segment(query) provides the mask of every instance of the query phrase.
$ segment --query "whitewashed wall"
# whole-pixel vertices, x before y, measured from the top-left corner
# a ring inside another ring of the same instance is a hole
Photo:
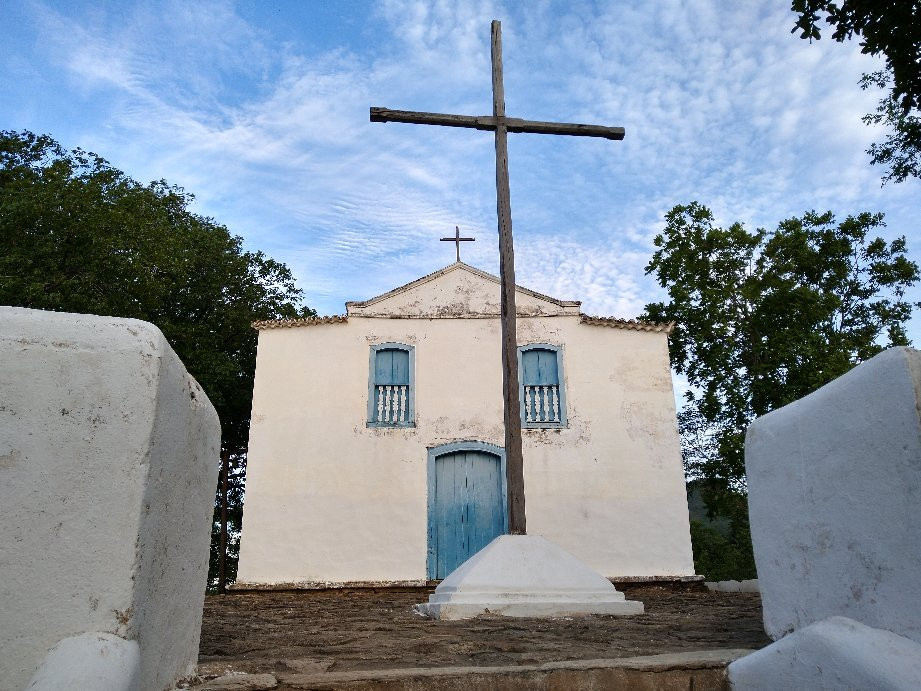
[[[207,575],[214,491],[219,463],[220,423],[212,405],[155,325],[136,320],[0,306],[0,691],[21,691],[43,659],[43,688],[129,688],[75,683],[98,674],[125,684],[135,670],[140,689],[166,689],[195,672]],[[70,685],[60,684],[58,673],[70,676]],[[108,655],[108,662],[85,656]]]
[[[490,313],[498,298],[498,285],[460,264],[458,268],[383,300],[349,304],[349,322],[260,330],[238,584],[424,581],[426,574],[427,528],[427,448],[459,440],[477,440],[503,446],[499,319]],[[608,577],[685,576],[693,573],[686,500],[665,334],[579,323],[578,303],[549,302],[529,294],[520,295],[530,315],[518,319],[518,343],[544,342],[562,346],[569,428],[522,430],[528,533],[545,535]],[[416,427],[408,429],[366,428],[370,345],[398,341],[415,347]],[[388,314],[399,318],[358,316],[363,313]],[[448,313],[465,316],[423,318]]]

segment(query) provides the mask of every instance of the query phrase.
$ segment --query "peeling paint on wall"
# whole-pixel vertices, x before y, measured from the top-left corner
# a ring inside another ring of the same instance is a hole
[[[250,441],[247,493],[239,575],[240,582],[251,584],[411,581],[425,579],[427,544],[427,449],[458,441],[481,441],[500,446],[504,443],[499,320],[497,316],[498,284],[460,265],[365,303],[349,303],[348,322],[304,328],[260,330],[254,402],[254,426]],[[693,573],[686,498],[667,352],[667,333],[664,329],[610,328],[583,321],[578,304],[525,292],[520,304],[548,314],[518,320],[518,343],[548,343],[562,347],[568,427],[522,430],[529,533],[542,534],[610,577],[685,576]],[[370,347],[388,341],[415,345],[415,428],[366,427]],[[291,367],[293,362],[310,362],[310,368]]]

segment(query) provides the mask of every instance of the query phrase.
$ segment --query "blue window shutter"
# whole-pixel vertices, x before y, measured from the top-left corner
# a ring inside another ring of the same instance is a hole
[[[526,386],[532,386],[559,385],[557,362],[557,352],[539,348],[532,348],[522,352],[522,383]]]
[[[414,426],[413,357],[414,347],[396,343],[371,346],[371,361],[369,377],[368,416],[368,426]]]
[[[392,349],[382,349],[377,351],[375,366],[375,383],[379,385],[409,385],[409,354],[406,350]]]
[[[393,350],[388,352],[392,353],[392,371],[391,375],[392,381],[390,383],[398,385],[409,385],[409,353],[404,350]]]
[[[375,362],[375,370],[374,383],[380,385],[393,384],[391,380],[393,363],[393,355],[394,351],[389,349],[382,349],[377,351]]]
[[[521,404],[522,428],[555,427],[567,427],[565,396],[563,376],[562,349],[558,346],[547,344],[533,344],[519,347],[519,393]]]
[[[522,356],[522,383],[526,386],[540,385],[539,376],[539,351],[535,349],[531,349],[523,351]]]
[[[538,385],[558,385],[557,362],[557,352],[540,349],[535,351],[538,357]]]

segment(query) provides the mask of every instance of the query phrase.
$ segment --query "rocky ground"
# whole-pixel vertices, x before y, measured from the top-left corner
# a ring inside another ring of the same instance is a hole
[[[425,667],[532,665],[555,661],[629,657],[674,652],[763,647],[770,642],[763,632],[759,594],[711,592],[699,585],[678,591],[665,586],[621,586],[628,599],[638,599],[645,603],[645,614],[631,617],[596,616],[553,619],[518,619],[490,616],[456,622],[433,621],[412,613],[412,604],[425,601],[431,590],[417,589],[398,590],[374,589],[245,593],[206,597],[200,652],[200,674],[207,679],[230,671],[251,673],[309,673]]]

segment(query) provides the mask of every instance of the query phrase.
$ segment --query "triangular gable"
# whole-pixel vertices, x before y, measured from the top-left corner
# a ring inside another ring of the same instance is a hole
[[[388,292],[365,301],[345,303],[348,316],[448,318],[498,316],[500,312],[500,283],[497,277],[461,262],[455,262],[447,267]],[[581,302],[560,300],[516,285],[516,306],[518,315],[578,315]]]

